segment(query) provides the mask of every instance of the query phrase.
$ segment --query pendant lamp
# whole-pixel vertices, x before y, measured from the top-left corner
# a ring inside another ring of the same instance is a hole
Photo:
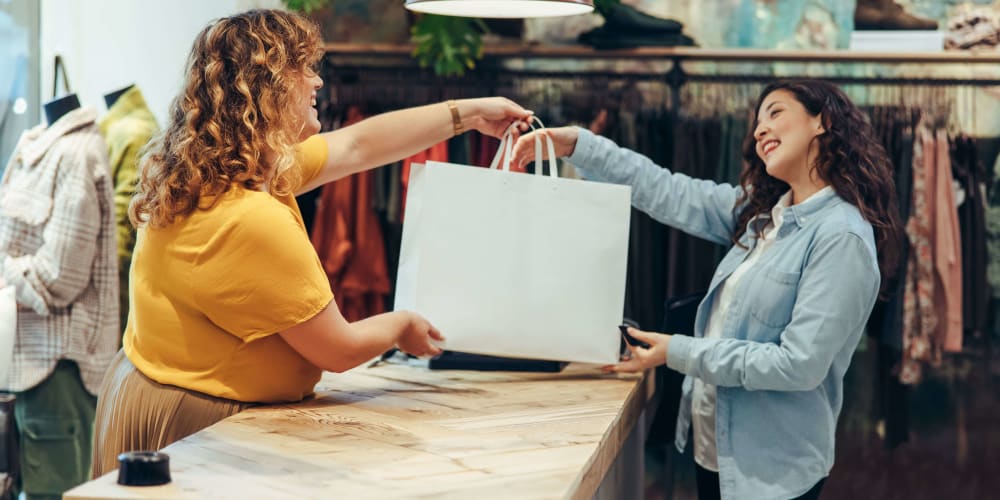
[[[423,13],[464,17],[493,18],[528,18],[565,16],[589,13],[594,10],[593,0],[406,0],[405,7],[410,10]]]

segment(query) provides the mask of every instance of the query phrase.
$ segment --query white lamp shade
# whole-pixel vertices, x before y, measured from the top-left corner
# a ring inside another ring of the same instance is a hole
[[[405,7],[410,10],[423,13],[464,17],[491,18],[525,18],[565,16],[583,14],[592,12],[594,8],[592,0],[406,0]]]

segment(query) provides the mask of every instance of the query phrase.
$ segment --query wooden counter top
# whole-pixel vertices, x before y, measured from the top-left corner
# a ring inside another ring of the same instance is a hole
[[[117,470],[65,493],[65,499],[126,498],[455,498],[481,500],[492,498],[591,498],[654,392],[652,376],[604,375],[595,365],[570,365],[560,373],[434,371],[410,366],[381,364],[373,368],[361,367],[343,374],[326,373],[317,388],[317,397],[297,404],[255,408],[242,412],[164,449],[171,457],[172,483],[158,487],[129,488],[116,485]]]

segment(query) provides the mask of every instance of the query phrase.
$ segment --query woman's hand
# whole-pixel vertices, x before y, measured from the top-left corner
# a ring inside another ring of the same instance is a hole
[[[416,313],[407,313],[409,316],[409,323],[404,331],[396,343],[397,347],[401,350],[405,352],[419,357],[424,356],[435,356],[441,354],[442,350],[431,342],[432,339],[438,341],[443,341],[444,338],[440,332],[430,324],[428,320]]]
[[[509,99],[501,97],[486,98],[468,99],[457,101],[464,128],[476,130],[483,134],[497,138],[502,138],[506,130],[515,122],[522,122],[515,130],[515,139],[517,133],[528,129],[527,121],[534,113],[526,110]]]
[[[535,160],[535,134],[543,134],[551,139],[554,147],[554,151],[557,157],[562,157],[571,155],[575,149],[579,133],[578,128],[571,127],[545,128],[534,131],[519,138],[513,148],[512,159],[512,166],[521,167]],[[542,146],[542,159],[548,159],[547,148]]]
[[[649,348],[631,345],[619,364],[615,365],[607,365],[601,369],[606,372],[640,372],[666,363],[667,353],[671,335],[641,331],[634,328],[628,327],[628,333],[636,339],[648,344]]]

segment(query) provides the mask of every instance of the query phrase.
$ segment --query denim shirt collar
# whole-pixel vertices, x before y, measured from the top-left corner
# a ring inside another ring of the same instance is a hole
[[[779,200],[769,213],[759,214],[749,220],[746,234],[751,242],[755,241],[762,230],[772,221],[776,214],[780,211],[782,218],[782,226],[789,229],[793,223],[799,229],[815,219],[814,215],[827,207],[837,203],[840,199],[833,187],[828,185],[815,193],[805,200],[795,205],[787,206],[791,198],[791,191],[786,192]],[[787,233],[788,229],[778,233],[779,237]]]
[[[788,207],[785,211],[784,218],[786,223],[794,221],[800,228],[814,219],[813,215],[839,201],[839,197],[833,187],[828,185],[805,200],[795,205]]]

